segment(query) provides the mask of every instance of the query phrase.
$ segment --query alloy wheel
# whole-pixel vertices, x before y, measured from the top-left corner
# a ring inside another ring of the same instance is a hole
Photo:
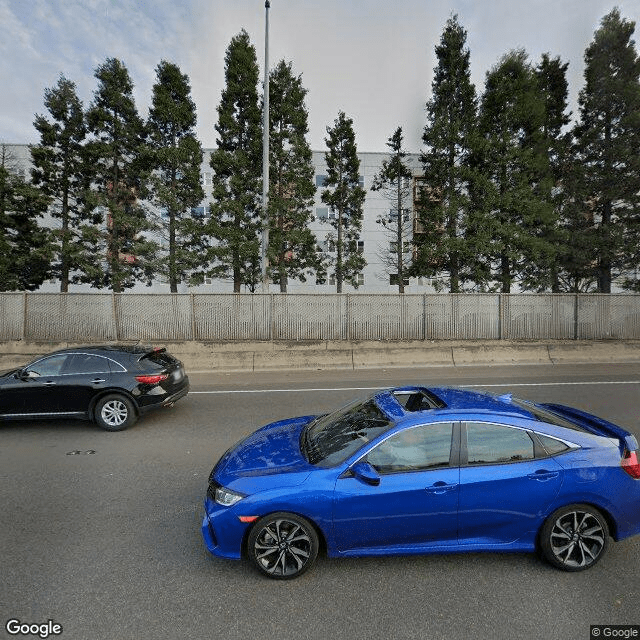
[[[261,571],[270,577],[278,579],[287,579],[295,577],[307,570],[315,560],[318,550],[318,538],[311,524],[299,516],[284,514],[275,514],[270,517],[264,518],[257,524],[249,539],[252,560]]]
[[[567,569],[576,570],[588,568],[598,559],[605,547],[607,534],[601,521],[594,513],[586,510],[573,510],[563,514],[555,520],[550,535],[550,548],[557,562]]]

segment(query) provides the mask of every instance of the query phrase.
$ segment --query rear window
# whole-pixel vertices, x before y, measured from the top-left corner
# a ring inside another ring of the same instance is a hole
[[[589,433],[588,430],[575,423],[568,420],[549,410],[522,399],[512,398],[510,402],[524,409],[533,415],[536,420],[577,431],[584,433]]]
[[[173,366],[179,361],[175,358],[165,351],[153,351],[143,355],[139,362],[149,363],[155,366],[159,370]]]

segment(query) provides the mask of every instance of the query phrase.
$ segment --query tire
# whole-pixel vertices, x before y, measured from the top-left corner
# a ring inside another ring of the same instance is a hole
[[[133,403],[126,396],[118,394],[109,394],[99,399],[94,410],[94,418],[97,424],[103,429],[109,431],[120,431],[129,427],[135,423],[137,418],[136,412]]]
[[[586,504],[573,504],[558,509],[547,518],[541,530],[540,537],[540,545],[543,556],[552,565],[560,569],[572,572],[585,570],[595,565],[606,552],[609,542],[608,526],[602,514],[595,508]]]
[[[294,514],[282,512],[276,512],[260,519],[251,530],[248,538],[247,547],[248,554],[252,562],[261,573],[271,578],[283,580],[295,578],[306,572],[313,564],[317,556],[319,547],[319,539],[313,525],[303,517]]]

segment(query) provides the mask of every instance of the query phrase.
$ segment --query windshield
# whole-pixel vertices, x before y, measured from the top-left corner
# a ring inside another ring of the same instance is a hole
[[[341,463],[362,446],[387,429],[391,424],[389,418],[380,410],[371,398],[364,401],[359,400],[349,404],[334,413],[319,417],[307,426],[301,437],[301,448],[305,456],[310,463],[328,467]]]

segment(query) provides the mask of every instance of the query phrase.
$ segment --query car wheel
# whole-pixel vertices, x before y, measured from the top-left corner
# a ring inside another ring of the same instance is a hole
[[[595,508],[585,504],[574,504],[559,509],[552,513],[546,521],[541,531],[540,545],[543,554],[547,561],[556,567],[568,571],[580,571],[592,567],[604,554],[607,548],[609,539],[607,523],[601,513]]]
[[[251,560],[259,571],[271,578],[278,579],[291,579],[299,576],[309,569],[317,557],[319,545],[318,536],[312,524],[306,519],[291,513],[274,513],[260,519],[253,527],[248,538],[248,553]]]
[[[135,423],[137,416],[132,402],[125,396],[118,394],[113,394],[102,397],[95,406],[94,414],[95,420],[100,427],[109,431],[118,431],[123,430]]]

